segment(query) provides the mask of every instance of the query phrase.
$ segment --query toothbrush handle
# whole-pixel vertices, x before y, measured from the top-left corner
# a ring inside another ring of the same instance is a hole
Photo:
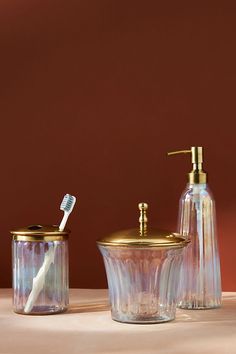
[[[54,264],[54,260],[56,249],[56,244],[54,248],[54,246],[50,247],[45,256],[44,261],[40,269],[37,274],[33,279],[33,285],[30,293],[25,306],[24,311],[26,313],[30,313],[34,305],[37,300],[40,293],[43,289],[45,284],[45,278],[50,267],[53,262]]]
[[[59,227],[59,230],[62,231],[64,230],[67,220],[69,216],[69,213],[65,212],[62,220]]]

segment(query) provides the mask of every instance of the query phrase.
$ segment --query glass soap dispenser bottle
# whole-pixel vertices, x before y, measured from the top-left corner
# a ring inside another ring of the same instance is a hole
[[[180,198],[179,209],[178,232],[191,241],[189,245],[185,248],[183,255],[183,263],[182,263],[179,293],[179,307],[185,309],[205,309],[216,308],[221,305],[221,286],[220,263],[216,230],[215,202],[207,183],[207,173],[202,169],[203,157],[203,147],[191,147],[191,150],[186,150],[171,152],[167,155],[183,154],[190,153],[192,158],[193,169],[188,175],[188,183]]]

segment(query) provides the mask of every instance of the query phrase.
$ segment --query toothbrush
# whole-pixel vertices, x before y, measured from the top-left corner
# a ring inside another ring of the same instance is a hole
[[[64,211],[64,215],[61,222],[59,227],[59,231],[63,231],[64,229],[69,216],[73,209],[76,201],[76,197],[72,196],[73,195],[66,194],[64,197],[60,206],[60,210]]]
[[[49,269],[51,265],[54,261],[57,245],[57,241],[54,241],[54,246],[49,248],[45,255],[43,263],[37,274],[33,279],[33,285],[25,306],[24,308],[24,312],[27,313],[31,312],[32,309],[40,293],[43,289],[45,282],[45,278]],[[64,215],[61,222],[59,227],[59,231],[63,231],[69,216],[73,209],[77,198],[71,195],[67,194],[64,197],[60,206],[60,210],[64,211]]]

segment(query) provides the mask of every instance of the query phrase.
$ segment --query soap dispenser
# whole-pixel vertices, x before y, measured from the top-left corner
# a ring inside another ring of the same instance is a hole
[[[171,152],[167,155],[184,154],[191,154],[191,160],[193,165],[193,169],[188,175],[188,183],[180,199],[179,209],[178,232],[191,242],[184,250],[179,289],[179,307],[185,309],[207,309],[220,307],[221,303],[221,286],[220,263],[216,230],[215,203],[211,192],[207,183],[207,173],[202,169],[203,159],[203,147],[191,147],[191,150],[186,150]]]

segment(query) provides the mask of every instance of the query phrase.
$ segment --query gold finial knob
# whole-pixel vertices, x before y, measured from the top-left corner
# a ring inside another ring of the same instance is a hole
[[[140,212],[139,222],[140,224],[140,236],[146,236],[147,230],[147,224],[148,220],[146,214],[146,212],[148,208],[148,204],[146,203],[139,203],[138,205]]]

